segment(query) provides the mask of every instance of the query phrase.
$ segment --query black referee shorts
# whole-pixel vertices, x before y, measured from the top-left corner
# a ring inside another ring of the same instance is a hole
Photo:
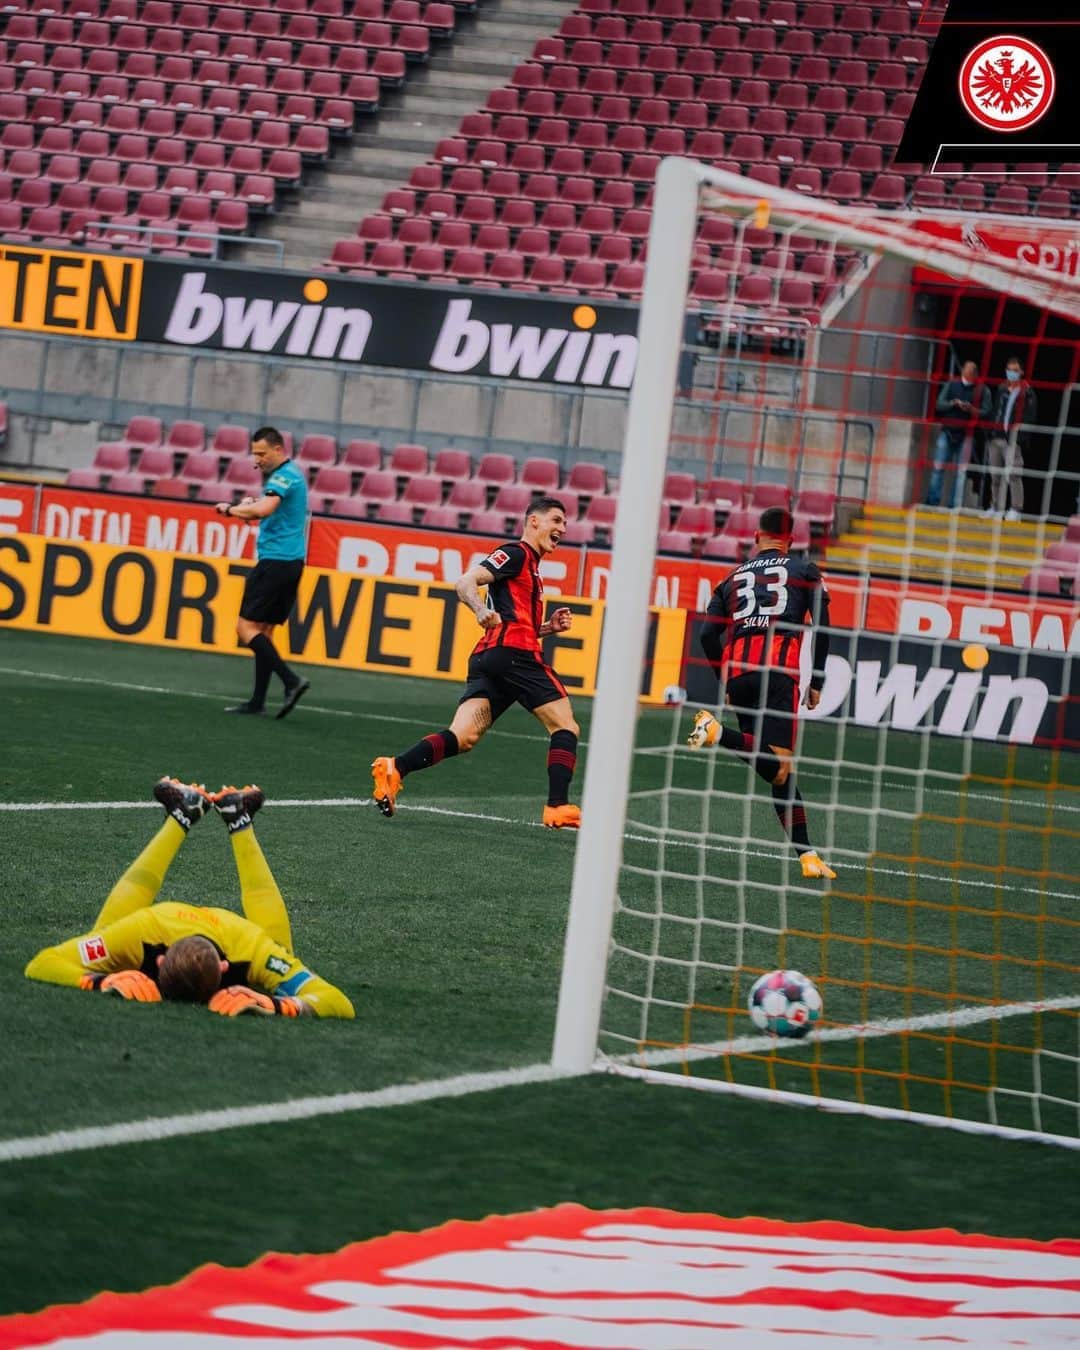
[[[293,607],[304,566],[304,559],[290,560],[265,559],[258,561],[246,579],[239,616],[252,622],[276,625],[286,621]]]
[[[474,698],[486,698],[489,702],[493,722],[516,701],[530,712],[545,704],[567,697],[567,691],[550,667],[537,654],[521,648],[500,646],[473,653],[469,662],[466,687],[458,704]]]
[[[795,746],[799,703],[799,682],[792,676],[775,671],[749,672],[726,681],[725,692],[735,712],[741,731],[754,737],[757,748],[772,746],[793,751]]]

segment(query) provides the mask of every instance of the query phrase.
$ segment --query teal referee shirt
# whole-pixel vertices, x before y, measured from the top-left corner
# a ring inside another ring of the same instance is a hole
[[[304,559],[306,552],[305,529],[308,510],[308,495],[305,475],[288,459],[276,468],[265,483],[264,494],[280,497],[280,504],[274,513],[261,521],[257,541],[257,559],[291,561]]]

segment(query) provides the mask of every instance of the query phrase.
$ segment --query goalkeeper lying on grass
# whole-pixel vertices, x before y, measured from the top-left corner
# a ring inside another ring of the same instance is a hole
[[[163,777],[154,787],[154,797],[166,808],[166,819],[152,840],[114,886],[90,932],[37,953],[24,972],[31,979],[117,995],[128,1000],[158,1003],[163,999],[207,1004],[212,1012],[227,1016],[247,1014],[352,1018],[355,1012],[347,996],[308,969],[294,953],[287,908],[254,834],[252,817],[265,800],[259,787],[225,788],[211,796],[202,787]],[[169,901],[153,903],[190,827],[213,807],[221,815],[228,829],[239,876],[244,917],[228,910]]]

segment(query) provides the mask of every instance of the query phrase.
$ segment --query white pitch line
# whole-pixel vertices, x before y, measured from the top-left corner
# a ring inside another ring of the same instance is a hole
[[[174,697],[180,696],[219,702],[227,699],[229,695],[186,689],[180,690],[134,683],[0,666],[0,673],[39,679],[166,695]],[[304,711],[324,715],[417,726],[417,719],[385,714],[332,708],[304,701]],[[923,792],[1038,809],[1042,803],[1023,801],[970,789],[964,791],[924,784]],[[536,743],[542,741],[542,736],[510,731],[496,727],[487,733],[501,738],[522,740]],[[680,745],[668,746],[640,747],[636,753],[658,755],[672,750],[689,755],[693,753]],[[799,776],[832,783],[833,775],[802,766]],[[1080,806],[1054,803],[1054,811],[1080,812]],[[906,790],[906,784],[885,784],[880,785],[887,790]],[[580,739],[579,749],[588,748],[588,739]]]
[[[1080,994],[1035,1001],[1022,1001],[1009,1004],[968,1006],[905,1018],[890,1018],[880,1022],[816,1029],[804,1044],[847,1041],[856,1038],[867,1040],[916,1031],[964,1028],[992,1021],[1041,1012],[1062,1011],[1080,1007]],[[766,1035],[750,1035],[702,1045],[693,1045],[680,1049],[655,1050],[613,1057],[619,1061],[651,1067],[710,1059],[730,1054],[755,1053],[776,1048],[776,1038]]]
[[[0,666],[0,674],[4,674],[67,683],[88,685],[128,691],[166,695],[170,697],[186,697],[223,703],[231,696],[201,690],[179,689],[116,681],[95,677],[85,677]],[[416,726],[418,719],[386,714],[334,708],[313,704],[305,699],[302,710],[309,713]],[[532,735],[507,731],[500,728],[494,728],[486,734],[511,739],[526,740],[536,742],[542,739],[541,733]]]
[[[780,847],[749,849],[733,844],[718,844],[695,838],[679,838],[671,835],[639,834],[628,830],[623,833],[624,841],[696,850],[782,862],[788,859],[788,853]],[[161,809],[157,801],[51,802],[0,803],[0,812],[41,812],[87,810]],[[545,828],[541,822],[443,806],[410,803],[397,806],[397,813],[417,813],[531,828]],[[952,883],[958,881],[954,875],[887,867],[870,861],[873,855],[837,847],[830,855],[869,863],[876,875],[917,879],[939,883]],[[360,808],[372,805],[372,798],[341,797],[316,799],[273,799],[271,805],[285,808]],[[1027,887],[1023,893],[1076,901],[1080,901],[1080,892],[1043,891]],[[999,890],[1004,883],[964,877],[958,882],[967,888]],[[638,829],[650,829],[648,825],[637,821]],[[569,836],[573,838],[575,831],[564,831]],[[817,888],[801,887],[805,892]]]
[[[544,1063],[516,1068],[478,1073],[425,1082],[393,1085],[382,1089],[301,1098],[241,1107],[235,1107],[66,1130],[0,1140],[0,1163],[23,1161],[44,1157],[307,1119],[362,1110],[399,1107],[537,1083],[550,1083],[580,1077]],[[1079,1006],[1080,996],[1037,1003],[1003,1005],[996,1008],[964,1008],[906,1019],[890,1019],[884,1023],[831,1028],[815,1033],[815,1038],[832,1042],[874,1038],[934,1027],[943,1028]],[[644,1058],[651,1064],[715,1058],[723,1054],[774,1048],[773,1039],[759,1036],[680,1051],[621,1056],[596,1063],[595,1069],[624,1067],[629,1071]],[[889,1118],[939,1125],[940,1118],[897,1112]],[[822,1099],[824,1109],[844,1110],[844,1102]]]
[[[0,1140],[0,1164],[80,1151],[149,1142],[240,1128],[295,1121],[348,1112],[411,1105],[511,1087],[556,1081],[571,1076],[546,1064],[533,1065],[417,1083],[392,1085],[382,1089],[298,1098],[279,1102],[146,1119]]]

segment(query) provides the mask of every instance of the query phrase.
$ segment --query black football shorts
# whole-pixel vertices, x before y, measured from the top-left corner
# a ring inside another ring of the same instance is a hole
[[[304,560],[283,560],[265,559],[257,562],[246,580],[239,616],[252,622],[277,625],[286,621],[293,607],[304,566]]]
[[[485,698],[489,701],[493,722],[515,702],[530,711],[548,703],[567,697],[567,691],[550,667],[536,654],[526,649],[507,646],[496,646],[472,654],[469,662],[466,686],[459,703],[476,698]]]
[[[754,736],[757,748],[772,746],[793,751],[795,746],[799,700],[799,683],[793,676],[775,671],[748,672],[729,679],[725,686],[725,692],[743,733]]]

